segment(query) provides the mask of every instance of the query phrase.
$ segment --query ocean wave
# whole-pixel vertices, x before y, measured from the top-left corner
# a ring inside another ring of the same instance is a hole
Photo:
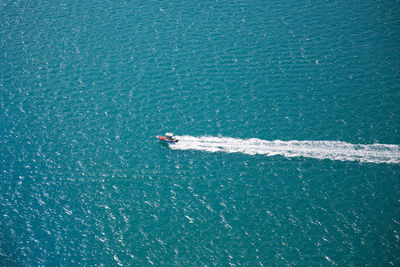
[[[320,159],[327,159],[345,161],[354,161],[374,163],[381,163],[396,164],[400,163],[400,149],[398,145],[384,144],[354,144],[338,141],[296,141],[298,140],[286,141],[276,140],[272,141],[268,141],[255,138],[247,139],[242,139],[226,137],[210,137],[208,136],[196,137],[184,135],[185,136],[177,136],[179,142],[170,146],[171,149],[186,150],[198,150],[210,152],[242,153],[252,155],[260,154],[270,156],[280,155],[288,158],[295,157],[306,157]]]

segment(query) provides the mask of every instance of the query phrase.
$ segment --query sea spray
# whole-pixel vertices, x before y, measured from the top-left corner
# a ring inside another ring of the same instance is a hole
[[[383,163],[396,164],[400,163],[400,150],[398,145],[382,144],[354,144],[338,141],[296,141],[298,140],[286,141],[276,140],[272,141],[268,141],[255,138],[247,139],[241,139],[226,137],[210,137],[208,136],[198,137],[186,136],[177,136],[179,142],[170,146],[172,149],[187,150],[198,150],[210,152],[242,153],[252,155],[260,154],[269,156],[280,155],[286,157],[306,157],[320,159],[327,159],[345,161],[354,161],[374,163]]]

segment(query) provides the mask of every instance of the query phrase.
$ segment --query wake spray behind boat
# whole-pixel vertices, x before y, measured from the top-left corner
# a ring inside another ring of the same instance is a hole
[[[166,133],[165,136],[161,136],[159,135],[155,137],[161,141],[165,142],[169,144],[177,143],[178,141],[179,140],[175,138],[173,134],[174,133]]]

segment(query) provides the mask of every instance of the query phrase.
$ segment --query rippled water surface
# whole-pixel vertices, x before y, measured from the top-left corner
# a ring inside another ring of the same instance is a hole
[[[0,266],[133,265],[221,266],[344,265],[363,266],[400,265],[400,189],[399,185],[400,105],[400,1],[230,1],[1,1],[0,9]],[[160,143],[153,136],[172,131],[181,139],[175,146]]]

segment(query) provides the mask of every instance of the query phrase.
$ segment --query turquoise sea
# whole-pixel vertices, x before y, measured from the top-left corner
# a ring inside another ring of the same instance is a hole
[[[285,0],[141,1],[48,1],[6,0],[0,2],[0,266],[382,266],[400,266],[400,1]],[[173,131],[181,141],[175,145],[162,144],[154,136]]]

